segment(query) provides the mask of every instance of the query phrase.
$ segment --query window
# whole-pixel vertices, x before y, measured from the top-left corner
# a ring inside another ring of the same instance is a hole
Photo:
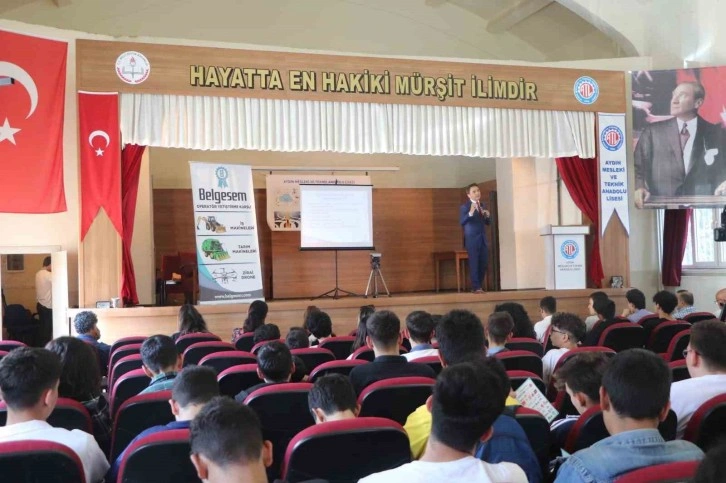
[[[16,255],[10,254],[6,256],[6,267],[7,271],[12,272],[20,272],[24,271],[24,255],[20,254],[20,255],[14,254]]]
[[[692,215],[689,227],[689,232],[682,265],[684,269],[715,268],[726,268],[726,243],[718,243],[713,240],[714,236],[713,233],[714,226],[720,226],[721,209],[694,209]]]

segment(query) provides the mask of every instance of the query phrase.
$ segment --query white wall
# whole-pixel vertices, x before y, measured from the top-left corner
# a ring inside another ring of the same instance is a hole
[[[142,158],[141,171],[138,191],[137,204],[134,225],[134,232],[131,249],[136,279],[137,291],[140,304],[155,304],[155,277],[153,218],[153,202],[152,183],[149,153],[147,148]]]

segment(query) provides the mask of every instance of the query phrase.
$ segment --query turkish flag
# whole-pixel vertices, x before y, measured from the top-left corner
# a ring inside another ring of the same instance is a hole
[[[0,30],[0,212],[13,213],[51,213],[67,211],[63,183],[63,136],[67,43],[12,33]]]
[[[78,104],[81,171],[81,240],[83,240],[100,209],[104,208],[116,230],[122,237],[121,182],[121,153],[118,93],[93,93],[79,92]]]

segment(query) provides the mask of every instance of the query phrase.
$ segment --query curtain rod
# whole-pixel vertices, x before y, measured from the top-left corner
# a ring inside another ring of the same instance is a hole
[[[255,171],[321,171],[328,172],[333,171],[338,172],[349,171],[372,172],[383,172],[400,171],[400,168],[396,166],[388,167],[342,167],[338,166],[334,167],[314,166],[254,166],[250,168]]]

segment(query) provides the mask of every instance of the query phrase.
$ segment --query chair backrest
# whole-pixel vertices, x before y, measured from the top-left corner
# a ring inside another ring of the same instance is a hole
[[[121,483],[131,482],[146,483],[161,483],[200,482],[195,469],[189,457],[190,452],[189,429],[179,429],[158,432],[142,438],[131,445],[120,465],[117,481]]]
[[[291,350],[292,355],[300,357],[304,363],[308,373],[318,366],[324,363],[336,360],[335,355],[330,350],[314,347],[309,348],[295,349]]]
[[[23,342],[11,340],[1,340],[0,343],[0,350],[7,352],[9,352],[14,349],[18,347],[23,347],[27,345],[23,343]]]
[[[1,359],[9,353],[6,351],[0,351],[0,360],[3,360]]]
[[[543,470],[546,468],[549,462],[549,455],[551,443],[550,425],[546,418],[538,411],[520,406],[515,409],[515,419],[523,429]]]
[[[420,363],[425,364],[432,368],[437,375],[443,370],[440,358],[437,356],[427,356],[414,359],[409,362],[416,363]]]
[[[6,442],[0,443],[0,475],[3,475],[3,481],[10,481],[12,474],[13,481],[34,482],[70,483],[76,483],[86,481],[84,470],[80,459],[76,453],[67,446],[56,442],[32,440],[22,440],[24,441]]]
[[[318,347],[329,350],[334,354],[337,360],[345,360],[351,353],[351,349],[356,337],[351,336],[338,336],[328,338],[321,342]]]
[[[178,337],[175,343],[177,350],[182,355],[186,349],[193,344],[200,342],[214,341],[218,341],[222,340],[216,335],[211,333],[190,333]]]
[[[166,424],[174,420],[169,403],[171,396],[171,391],[159,391],[152,393],[134,396],[124,402],[118,410],[113,425],[110,460],[114,461],[136,436],[145,430],[153,426]]]
[[[245,333],[240,336],[234,343],[236,349],[240,351],[250,352],[254,346],[254,333]]]
[[[687,347],[690,341],[690,329],[678,333],[672,338],[667,350],[662,356],[667,362],[670,362],[684,359],[683,352]]]
[[[282,339],[276,339],[272,340],[267,340],[261,341],[257,343],[251,348],[250,352],[256,356],[260,349],[267,344],[271,342],[280,342],[284,344],[286,340]]]
[[[359,416],[368,416],[388,418],[403,425],[410,414],[426,402],[427,398],[431,395],[436,381],[432,378],[422,377],[399,377],[381,380],[367,386],[358,397],[358,402],[361,406]]]
[[[695,475],[701,461],[683,461],[651,466],[639,469],[625,474],[619,477],[616,481],[618,483],[685,483],[690,482]]]
[[[666,417],[666,419],[659,423],[659,427],[658,428],[661,434],[666,441],[672,441],[676,439],[677,433],[677,415],[671,408]]]
[[[589,408],[583,413],[573,425],[569,432],[565,443],[564,450],[571,454],[576,451],[589,447],[593,444],[609,436],[609,433],[605,426],[600,405]]]
[[[533,352],[541,358],[544,353],[544,349],[543,345],[536,339],[529,338],[523,337],[513,338],[505,344],[505,347],[511,350],[521,350]]]
[[[658,314],[651,314],[645,316],[638,320],[638,325],[642,326],[646,333],[646,345],[647,345],[653,330],[656,327],[665,320],[659,318]]]
[[[147,337],[143,336],[132,336],[128,337],[125,337],[117,340],[111,345],[110,354],[112,354],[119,348],[131,344],[141,344],[145,341]]]
[[[692,324],[703,321],[715,319],[719,318],[712,313],[708,312],[694,312],[684,316],[683,320]]]
[[[257,363],[253,364],[245,364],[233,366],[225,370],[219,374],[217,379],[219,384],[220,394],[231,397],[235,397],[240,391],[245,390],[253,386],[262,382],[257,373]]]
[[[136,354],[140,354],[141,343],[130,343],[132,344],[127,344],[119,348],[112,352],[109,358],[108,369],[109,367],[109,373],[119,360],[130,355]]]
[[[140,353],[136,353],[124,357],[116,362],[114,366],[110,368],[110,374],[108,378],[108,387],[113,388],[114,383],[124,374],[137,369],[141,369],[143,364]]]
[[[362,346],[355,351],[354,351],[352,355],[352,359],[357,360],[364,360],[370,362],[374,360],[375,356],[373,349],[366,346]]]
[[[639,325],[629,322],[623,322],[608,326],[602,333],[598,342],[598,346],[606,347],[618,352],[633,348],[642,348],[645,343],[645,330]]]
[[[341,374],[347,376],[355,366],[367,364],[369,361],[361,360],[336,360],[321,364],[311,371],[309,378],[310,382],[313,383],[321,377],[331,374]]]
[[[111,418],[115,416],[116,412],[123,402],[132,397],[137,395],[148,386],[150,379],[142,369],[137,369],[128,372],[120,377],[115,383],[111,391],[110,406]]]
[[[72,399],[58,397],[55,408],[47,420],[51,426],[71,430],[77,429],[93,435],[93,428],[91,416],[86,408],[79,402]],[[5,426],[7,419],[7,407],[5,402],[0,401],[0,426]]]
[[[314,424],[308,405],[308,394],[313,385],[309,383],[287,383],[268,386],[254,391],[245,399],[244,403],[253,409],[260,418],[264,439],[273,442],[273,464],[268,470],[268,478],[272,480],[279,477],[281,464],[288,444],[297,433]]]
[[[547,328],[544,335],[543,341],[544,353],[545,353],[553,347],[550,337],[552,330],[552,325],[550,324]]]
[[[686,363],[685,359],[676,360],[669,363],[669,367],[671,371],[672,378],[672,382],[676,382],[688,379],[691,377],[688,369]]]
[[[690,329],[691,325],[687,322],[669,321],[664,321],[654,328],[651,334],[647,344],[648,349],[657,353],[665,353],[667,350],[672,339],[679,333]]]
[[[203,342],[199,342],[191,345],[183,352],[183,366],[192,365],[198,365],[202,358],[210,354],[215,353],[229,351],[235,351],[235,347],[231,343],[219,341],[207,341]]]
[[[322,423],[305,429],[296,435],[287,446],[282,469],[282,478],[290,483],[294,483],[315,478],[343,483],[354,482],[370,474],[394,468],[411,461],[411,453],[407,434],[400,425],[387,419],[358,417],[360,418]],[[320,455],[335,455],[335,458],[327,458],[324,464],[320,464]]]
[[[543,372],[542,359],[533,352],[522,350],[515,350],[513,351],[498,352],[494,357],[501,361],[507,371],[512,370],[522,370],[534,373],[541,378]]]
[[[684,435],[684,439],[692,442],[700,447],[704,452],[723,441],[726,434],[726,394],[722,394],[714,397],[706,401],[695,411],[686,427]]]
[[[199,361],[199,365],[211,367],[216,370],[217,374],[221,374],[225,370],[235,365],[252,364],[256,364],[256,357],[252,354],[248,352],[234,350],[232,351],[217,352],[206,355]]]
[[[532,379],[532,380],[536,386],[542,393],[544,396],[546,393],[546,386],[542,378],[533,373],[526,371],[517,370],[507,371],[507,373],[513,390],[517,390],[527,379]]]

